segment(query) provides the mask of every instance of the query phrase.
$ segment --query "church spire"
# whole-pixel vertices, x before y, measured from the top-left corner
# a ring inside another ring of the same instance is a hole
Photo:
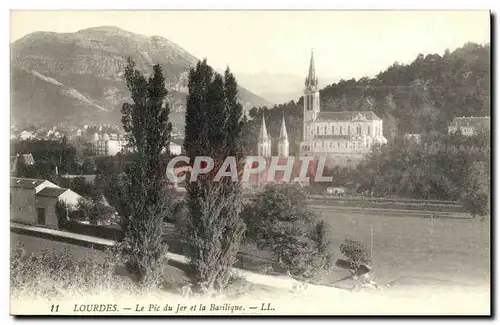
[[[288,137],[285,122],[284,116],[283,115],[282,122],[280,130],[279,139],[288,139]]]
[[[317,80],[315,72],[314,52],[313,49],[312,51],[311,49],[311,54],[309,70],[308,75],[305,82],[306,86],[309,85],[313,85],[313,86],[317,85]]]
[[[259,141],[264,141],[268,140],[268,135],[265,121],[264,114],[262,116],[262,122],[259,135]]]
[[[278,155],[281,157],[287,157],[289,154],[289,144],[284,115],[283,116],[280,131],[278,143]]]
[[[261,128],[260,130],[258,142],[258,155],[262,157],[266,157],[266,158],[271,156],[271,140],[268,135],[266,126],[265,121],[264,115],[263,114]]]

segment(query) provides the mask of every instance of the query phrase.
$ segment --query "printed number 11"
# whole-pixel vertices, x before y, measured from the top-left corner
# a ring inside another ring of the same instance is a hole
[[[51,305],[51,312],[58,312],[59,305]]]

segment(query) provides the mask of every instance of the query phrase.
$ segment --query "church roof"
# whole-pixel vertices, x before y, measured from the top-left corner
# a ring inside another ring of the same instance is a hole
[[[261,126],[258,140],[260,141],[264,140],[268,140],[269,137],[268,136],[267,129],[265,121],[264,114],[262,118],[262,122]]]
[[[333,141],[346,140],[350,140],[350,135],[315,135],[314,138],[317,139],[321,140],[324,139]]]
[[[288,135],[287,133],[285,121],[284,116],[283,117],[282,122],[280,130],[279,139],[288,139]]]
[[[357,119],[364,120],[372,121],[377,120],[382,120],[372,111],[348,111],[326,112],[323,111],[319,113],[317,117],[317,121],[352,121]]]

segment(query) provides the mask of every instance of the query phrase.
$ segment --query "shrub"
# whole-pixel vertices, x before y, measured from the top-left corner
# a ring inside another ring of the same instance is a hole
[[[70,212],[69,215],[71,220],[80,221],[87,221],[93,225],[97,225],[101,222],[110,220],[114,214],[114,208],[107,206],[100,201],[96,200],[91,200],[83,198],[78,201],[78,204],[75,210]]]
[[[462,198],[465,207],[474,217],[477,215],[483,217],[483,218],[490,213],[490,173],[487,165],[483,162],[474,162],[469,170],[465,183],[465,187],[462,194]]]
[[[276,259],[294,275],[311,276],[318,271],[328,268],[332,261],[332,252],[328,238],[328,229],[325,221],[318,221],[318,217],[307,206],[305,193],[301,189],[285,184],[266,186],[264,190],[256,196],[251,205],[245,211],[245,220],[249,229],[247,235],[262,249],[269,249]]]
[[[94,259],[88,257],[78,258],[70,252],[68,248],[61,250],[44,250],[41,254],[27,253],[22,244],[17,244],[11,251],[10,275],[11,293],[16,297],[40,297],[49,299],[66,295],[83,295],[87,296],[100,293],[104,290],[114,290],[130,292],[137,287],[127,278],[115,276],[115,268],[120,262],[119,257],[113,251],[109,251],[105,254],[103,263],[96,263]]]
[[[70,212],[68,206],[63,201],[59,200],[56,204],[55,211],[58,222],[58,227],[61,228],[65,228],[70,219]]]
[[[346,257],[350,264],[350,267],[355,271],[357,271],[359,267],[363,264],[370,265],[372,261],[371,260],[371,255],[369,249],[363,244],[361,242],[349,239],[345,239],[344,243],[340,245],[340,250],[342,254]]]

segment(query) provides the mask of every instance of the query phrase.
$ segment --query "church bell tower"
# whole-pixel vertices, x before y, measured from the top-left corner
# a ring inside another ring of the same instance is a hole
[[[302,149],[308,151],[304,146],[308,147],[312,145],[311,141],[313,140],[314,136],[314,122],[316,118],[320,111],[320,102],[319,87],[318,78],[316,77],[315,70],[314,54],[311,50],[311,55],[309,69],[308,74],[305,80],[304,96],[303,121],[303,142]]]

